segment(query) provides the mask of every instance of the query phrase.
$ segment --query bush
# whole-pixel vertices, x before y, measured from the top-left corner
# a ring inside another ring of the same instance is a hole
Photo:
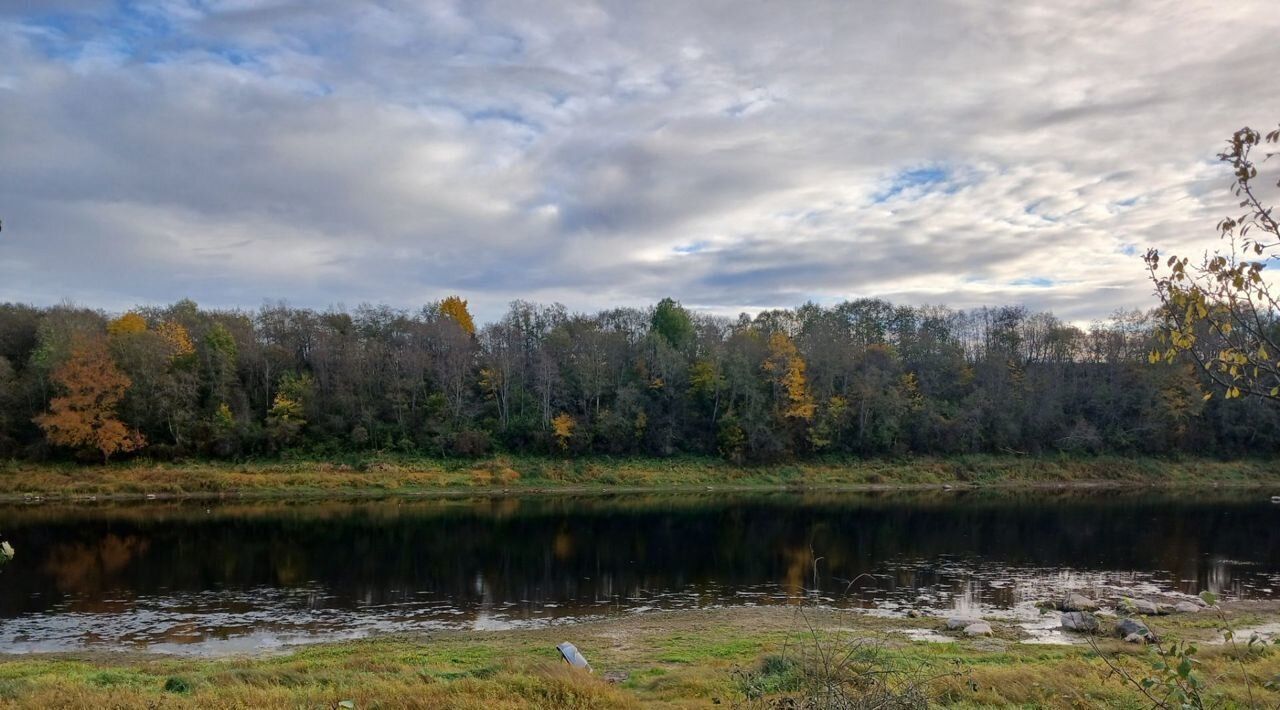
[[[188,694],[192,688],[192,683],[188,680],[178,676],[171,676],[166,681],[164,685],[165,692],[180,694]]]
[[[934,689],[939,681],[967,675],[961,667],[944,668],[930,662],[913,660],[887,650],[883,643],[875,639],[821,636],[816,631],[811,633],[810,641],[790,654],[766,656],[754,670],[734,672],[741,698],[736,707],[762,710],[847,708],[852,709],[873,708],[891,710],[926,708],[938,701]]]

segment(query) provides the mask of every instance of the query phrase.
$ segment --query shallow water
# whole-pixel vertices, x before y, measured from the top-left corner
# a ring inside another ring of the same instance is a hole
[[[925,613],[979,615],[1020,622],[1041,642],[1062,642],[1033,604],[1072,588],[1098,594],[1213,591],[1228,598],[1272,598],[1280,591],[1280,511],[1263,492],[1179,492],[1122,491],[997,493],[969,492],[733,495],[725,493],[334,501],[24,505],[0,507],[0,529],[19,553],[0,573],[0,653],[106,648],[206,654],[265,650],[300,643],[432,629],[502,629],[661,609],[807,602],[880,614]]]

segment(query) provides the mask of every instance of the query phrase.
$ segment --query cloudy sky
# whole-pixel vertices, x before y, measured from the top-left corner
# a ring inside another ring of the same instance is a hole
[[[45,304],[66,299],[111,310],[190,297],[207,306],[251,306],[277,299],[318,307],[376,301],[409,307],[457,292],[488,320],[513,298],[561,302],[576,310],[651,303],[668,294],[694,307],[726,313],[866,296],[958,306],[1018,303],[1080,321],[1151,302],[1140,254],[1149,246],[1193,252],[1215,245],[1214,223],[1229,210],[1228,176],[1212,159],[1222,140],[1241,125],[1274,126],[1280,119],[1280,18],[1274,0],[843,2],[363,2],[347,0],[170,0],[138,4],[84,0],[2,0],[0,9],[0,299]]]

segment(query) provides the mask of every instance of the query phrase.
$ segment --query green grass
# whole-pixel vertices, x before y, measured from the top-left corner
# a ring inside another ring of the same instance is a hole
[[[1010,486],[1117,484],[1135,485],[1280,484],[1280,462],[1257,459],[1225,461],[1198,458],[969,456],[866,459],[842,458],[757,466],[738,466],[710,457],[636,458],[593,457],[564,459],[501,455],[482,459],[438,459],[389,455],[372,455],[343,463],[303,460],[268,460],[239,463],[205,461],[162,463],[139,460],[104,466],[8,462],[0,465],[0,500],[30,497],[77,497],[212,496],[232,493],[259,496],[302,496],[434,494],[464,491],[511,491],[709,488],[921,487],[947,485]]]
[[[653,613],[544,629],[496,632],[448,632],[419,637],[387,637],[302,648],[288,655],[215,659],[191,659],[129,654],[89,654],[0,657],[0,707],[161,708],[231,707],[332,708],[349,699],[359,708],[423,707],[442,708],[672,708],[730,706],[743,699],[743,672],[755,673],[754,687],[768,694],[783,694],[798,689],[806,651],[817,641],[827,648],[845,648],[856,639],[875,644],[882,662],[904,668],[923,666],[929,674],[959,669],[959,675],[938,680],[932,690],[947,706],[1024,708],[1143,707],[1138,694],[1109,675],[1107,667],[1088,646],[1048,647],[1016,643],[1009,628],[995,639],[938,644],[908,641],[894,629],[934,624],[929,620],[892,620],[846,613],[810,612],[802,620],[793,606]],[[1239,661],[1222,647],[1203,646],[1201,674],[1226,707],[1241,707],[1247,695],[1240,666],[1254,679],[1253,691],[1267,708],[1280,703],[1280,695],[1260,686],[1280,672],[1280,650],[1243,654]],[[1166,637],[1210,638],[1216,631],[1204,628],[1201,615],[1162,617],[1153,622]],[[594,675],[569,670],[555,655],[555,643],[573,639],[597,669]],[[1102,638],[1100,648],[1136,673],[1144,667],[1141,648]],[[1280,620],[1280,611],[1240,613],[1239,621]],[[603,680],[605,674],[626,676],[617,684]]]

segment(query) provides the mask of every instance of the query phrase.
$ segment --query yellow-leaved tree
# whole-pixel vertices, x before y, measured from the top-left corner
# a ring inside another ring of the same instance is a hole
[[[440,303],[440,312],[455,321],[466,332],[471,335],[475,335],[476,329],[473,318],[469,312],[467,301],[457,296],[449,296]]]
[[[784,419],[812,420],[816,411],[816,405],[810,393],[806,376],[806,364],[791,338],[781,332],[776,332],[771,335],[768,345],[769,355],[763,364],[763,370],[770,375],[774,388],[778,412]]]
[[[576,423],[573,417],[567,413],[562,412],[551,420],[552,432],[555,439],[561,450],[568,450],[570,441],[573,435]]]
[[[137,313],[129,312],[111,321],[107,325],[107,331],[110,336],[117,336],[135,334],[146,332],[147,326],[145,319]]]
[[[179,323],[171,321],[166,321],[157,326],[156,332],[169,346],[171,359],[179,359],[194,354],[195,350],[193,342],[187,329]]]
[[[53,371],[52,378],[62,391],[61,395],[52,399],[48,413],[37,416],[34,420],[52,444],[76,448],[93,448],[102,455],[105,464],[114,453],[134,451],[145,445],[145,438],[118,419],[116,409],[131,384],[131,380],[115,366],[104,343],[94,341],[77,343],[67,360]]]
[[[310,374],[296,375],[292,373],[285,373],[281,379],[266,420],[266,427],[269,439],[275,448],[284,448],[293,443],[307,423],[306,416],[306,404],[312,395],[313,380]]]

